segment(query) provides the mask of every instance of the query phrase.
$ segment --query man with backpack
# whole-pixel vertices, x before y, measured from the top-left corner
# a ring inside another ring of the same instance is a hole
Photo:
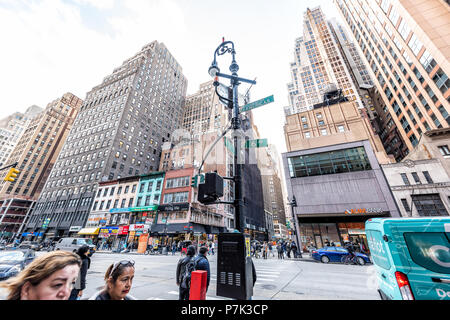
[[[195,246],[191,245],[187,248],[186,257],[180,259],[177,265],[176,274],[176,283],[179,287],[179,300],[189,300],[190,286],[191,274],[195,269]]]

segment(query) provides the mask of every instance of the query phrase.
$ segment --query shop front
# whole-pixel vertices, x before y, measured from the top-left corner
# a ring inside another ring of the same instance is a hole
[[[151,226],[147,224],[131,224],[129,227],[128,238],[127,243],[127,247],[133,249],[138,249],[140,240],[139,240],[142,235],[146,235],[143,237],[146,237],[148,233]]]
[[[365,233],[365,221],[371,218],[380,217],[388,217],[391,215],[387,212],[381,212],[368,214],[358,213],[351,213],[352,212],[342,215],[318,216],[311,216],[297,215],[300,238],[302,245],[303,252],[308,252],[308,248],[312,247],[317,248],[322,248],[326,246],[339,246],[344,247],[348,241],[358,246],[364,251],[369,252],[366,234]]]
[[[98,237],[98,241],[100,244],[99,249],[112,249],[116,247],[118,239],[117,238],[119,227],[115,226],[108,226],[106,227],[101,227],[99,230]]]
[[[77,236],[81,236],[84,238],[88,238],[92,240],[95,244],[98,237],[100,228],[98,227],[87,227],[89,228],[84,228],[79,231],[78,230]]]

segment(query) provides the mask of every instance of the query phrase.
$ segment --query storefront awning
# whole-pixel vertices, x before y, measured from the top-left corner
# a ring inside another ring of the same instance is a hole
[[[100,227],[94,227],[92,228],[84,228],[80,230],[77,234],[80,235],[98,235]]]

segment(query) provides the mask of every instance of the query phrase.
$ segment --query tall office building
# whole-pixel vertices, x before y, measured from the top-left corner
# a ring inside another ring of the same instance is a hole
[[[4,165],[8,159],[22,135],[24,131],[32,119],[41,112],[44,110],[37,106],[33,105],[24,112],[26,113],[16,112],[0,120],[0,167]]]
[[[14,182],[4,181],[3,177],[8,171],[2,171],[2,179],[0,183],[0,227],[11,233],[17,233],[28,213],[39,196],[67,137],[75,119],[81,107],[82,100],[70,93],[66,93],[60,98],[48,104],[45,110],[40,113],[31,120],[18,141],[8,160],[6,165],[17,163],[16,168],[21,171]],[[21,126],[17,123],[16,128]]]
[[[323,102],[323,98],[326,91],[330,84],[336,85],[338,89],[342,89],[344,95],[351,101],[357,101],[359,108],[363,108],[363,104],[359,96],[357,89],[331,30],[320,7],[312,9],[308,9],[304,15],[303,36],[296,39],[295,50],[295,62],[290,64],[292,82],[288,84],[289,100],[289,106],[285,107],[285,115],[293,114],[311,109],[313,105]]]
[[[387,153],[392,155],[398,162],[406,155],[407,149],[396,127],[388,124],[391,119],[390,115],[385,113],[386,106],[373,81],[370,70],[364,61],[360,51],[348,34],[343,25],[334,18],[328,22],[345,62],[346,63],[364,106],[364,116],[367,116],[375,133],[379,135]]]
[[[417,1],[403,0],[334,0],[335,4],[352,33],[365,62],[370,68],[378,91],[381,95],[385,103],[384,113],[391,115],[386,125],[390,128],[396,126],[407,148],[406,153],[418,145],[421,135],[430,130],[449,127],[450,95],[450,81],[448,77],[450,73],[450,54],[448,37],[450,33],[450,8],[448,1],[438,0]]]
[[[59,236],[68,235],[71,225],[81,226],[85,224],[99,182],[117,179],[157,171],[159,164],[162,144],[169,139],[173,131],[180,125],[187,85],[187,81],[182,72],[182,68],[168,50],[164,44],[153,41],[107,76],[102,83],[88,92],[85,101],[41,195],[31,218],[31,222],[27,226],[28,230],[38,231],[45,219],[50,219],[47,232],[49,236]]]

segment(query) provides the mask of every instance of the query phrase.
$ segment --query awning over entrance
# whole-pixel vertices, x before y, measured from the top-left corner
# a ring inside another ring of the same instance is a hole
[[[99,233],[99,227],[95,227],[91,228],[84,228],[80,230],[77,234],[80,235],[98,235]]]

